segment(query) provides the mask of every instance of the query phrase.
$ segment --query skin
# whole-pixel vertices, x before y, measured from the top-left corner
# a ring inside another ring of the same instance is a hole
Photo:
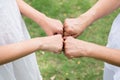
[[[65,37],[70,36],[76,37],[82,34],[82,31],[83,33],[85,29],[91,24],[95,21],[103,17],[104,16],[108,15],[109,14],[115,10],[120,7],[120,0],[98,0],[98,2],[91,8],[86,12],[78,17],[76,18],[67,18],[64,22],[64,35]]]
[[[91,43],[80,40],[75,39],[71,37],[67,37],[70,36],[76,37],[79,35],[92,23],[98,19],[106,15],[107,15],[119,7],[120,3],[118,3],[119,0],[99,0],[94,6],[85,13],[79,17],[78,18],[66,19],[64,24],[64,28],[65,32],[64,33],[65,37],[66,37],[64,42],[65,54],[68,58],[81,57],[90,57],[102,60],[112,64],[120,66],[120,57],[119,59],[120,54],[120,50],[112,49],[101,46]],[[58,52],[62,50],[63,42],[62,36],[60,35],[55,35],[57,36],[53,36],[41,38],[37,38],[26,41],[21,42],[13,44],[2,46],[0,46],[0,54],[2,55],[0,58],[0,64],[3,64],[9,62],[27,55],[37,50],[46,50],[54,52]],[[60,22],[57,20],[46,17],[45,15],[39,12],[28,5],[23,1],[21,0],[17,0],[21,13],[26,16],[30,18],[40,25],[41,25],[48,35],[52,35],[60,33],[61,35],[63,31],[63,28]],[[61,25],[59,28],[61,28],[62,27],[62,31],[59,32],[58,28],[56,29],[56,25]],[[4,55],[8,53],[9,52],[10,54],[8,55]],[[52,22],[53,22],[53,24],[49,24]],[[50,28],[49,30],[46,28]],[[45,26],[47,25],[48,27]],[[55,27],[53,27],[54,25]],[[58,31],[56,31],[57,29]],[[48,44],[50,45],[47,45]]]
[[[64,42],[65,44],[65,55],[69,58],[76,58],[85,57],[89,57],[97,59],[108,62],[109,63],[115,65],[120,66],[120,50],[116,49],[107,48],[103,46],[98,45],[93,43],[91,43],[84,41],[76,39],[72,37],[67,37]]]
[[[74,39],[73,37],[77,37],[78,36],[91,24],[95,21],[109,14],[115,10],[116,9],[120,7],[120,0],[98,0],[98,2],[91,8],[86,12],[80,16],[76,18],[66,19],[64,23],[64,31],[65,31],[64,33],[65,37],[66,37],[64,42],[65,54],[68,58],[72,58],[87,57],[93,58],[108,62],[109,63],[115,65],[120,66],[120,50],[118,49],[113,49],[102,46],[92,43],[87,42],[80,40]],[[68,37],[71,36],[72,36],[72,37]]]
[[[8,45],[0,46],[0,55],[3,55],[1,56],[0,57],[0,65],[3,64],[7,63],[20,58],[27,55],[32,53],[33,52],[38,50],[42,50],[49,51],[57,53],[61,51],[62,50],[63,42],[62,36],[60,34],[63,34],[63,26],[60,20],[53,19],[48,17],[44,14],[36,10],[30,6],[22,0],[16,0],[21,13],[25,16],[26,16],[31,19],[37,23],[43,28],[47,35],[48,35],[51,37],[44,37],[31,39],[26,41],[20,42],[13,44]],[[59,34],[59,35],[51,36],[53,35],[55,34]]]
[[[31,7],[31,6],[24,2],[24,0],[17,0],[17,3],[21,13],[25,16],[26,16],[34,21],[43,28],[43,29],[46,33],[47,35],[51,36],[52,35],[59,34],[63,34],[63,26],[60,20],[54,19],[48,17],[44,14]]]
[[[62,49],[63,44],[63,40],[61,35],[54,35],[56,36],[41,37],[36,38],[28,40],[21,42],[16,43],[2,46],[0,46],[0,55],[3,55],[1,56],[0,57],[0,65],[13,61],[27,55],[31,54],[31,53],[36,51],[39,50],[51,51],[52,52],[59,53]]]

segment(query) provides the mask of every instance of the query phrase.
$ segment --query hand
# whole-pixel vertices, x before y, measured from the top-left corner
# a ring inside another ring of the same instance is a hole
[[[80,17],[76,18],[69,18],[64,21],[64,35],[65,37],[70,36],[76,37],[80,35],[81,33],[82,35],[82,33],[86,28],[86,26],[87,28],[89,24],[90,26],[91,21],[87,18],[89,17],[83,16],[81,15]]]
[[[75,58],[80,57],[87,56],[91,49],[92,47],[93,49],[92,45],[93,46],[92,44],[81,40],[75,39],[72,37],[66,37],[65,41],[64,42],[65,47],[64,45],[65,51],[65,55],[69,58]]]
[[[55,35],[55,34],[59,34],[63,35],[63,23],[62,25],[61,21],[54,19],[46,17],[46,18],[43,24],[41,25],[44,30],[48,36]]]
[[[49,51],[53,52],[58,53],[61,51],[62,51],[63,43],[62,35],[59,34],[59,35],[50,36],[39,39],[41,40],[41,44],[40,49],[42,50]]]

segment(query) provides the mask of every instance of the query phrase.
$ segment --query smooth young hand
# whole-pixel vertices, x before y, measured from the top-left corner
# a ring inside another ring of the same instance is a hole
[[[80,57],[87,56],[91,49],[92,44],[91,44],[87,42],[76,39],[75,39],[72,37],[66,37],[66,38],[64,42],[65,47],[64,45],[65,51],[65,55],[69,58],[75,58]]]
[[[76,18],[69,18],[64,21],[64,35],[65,37],[70,36],[76,37],[80,35],[81,33],[82,35],[82,33],[86,28],[87,26],[88,28],[88,24],[89,26],[91,22],[90,21],[88,17],[87,16],[83,16],[81,15],[80,17]]]
[[[41,24],[40,23],[41,26],[44,30],[48,36],[59,34],[63,35],[63,25],[61,21],[59,20],[46,17],[45,21]]]
[[[59,34],[59,35],[50,36],[46,37],[40,39],[41,43],[40,50],[49,51],[57,53],[60,53],[62,51],[63,43],[62,35]]]

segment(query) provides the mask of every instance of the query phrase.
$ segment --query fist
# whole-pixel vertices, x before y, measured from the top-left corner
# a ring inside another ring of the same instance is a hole
[[[66,19],[64,23],[64,35],[65,37],[70,36],[76,37],[81,33],[80,28],[80,23],[79,19],[75,18],[71,19]]]
[[[66,37],[65,41],[64,42],[65,47],[64,45],[65,51],[65,55],[69,58],[74,58],[86,56],[86,53],[87,55],[90,50],[91,44],[84,41],[78,40],[79,39],[75,39],[72,37]]]
[[[89,20],[85,17],[83,16],[81,16],[77,18],[69,18],[64,21],[64,35],[65,37],[69,36],[76,37],[83,33],[83,32],[88,25],[90,24]]]
[[[53,52],[58,53],[62,51],[63,43],[62,35],[59,34],[59,35],[50,36],[42,38],[41,41],[41,47],[40,45],[41,49],[42,50],[49,51]]]
[[[59,34],[63,35],[63,25],[61,21],[56,19],[49,18],[47,17],[42,25],[41,25],[44,30],[48,36],[55,35],[55,34]]]

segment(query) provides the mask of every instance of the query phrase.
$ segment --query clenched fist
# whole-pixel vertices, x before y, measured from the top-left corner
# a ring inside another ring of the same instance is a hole
[[[80,35],[81,33],[82,35],[82,33],[88,26],[89,24],[90,26],[91,22],[86,16],[82,16],[82,14],[80,17],[76,18],[69,18],[64,21],[64,35],[65,37],[70,36],[76,37]]]
[[[59,35],[50,36],[41,38],[41,44],[40,49],[42,50],[49,51],[53,52],[58,53],[62,51],[63,44],[63,40],[62,35],[59,34]]]
[[[92,46],[94,45],[92,44],[81,40],[75,39],[72,37],[66,37],[65,41],[64,42],[65,47],[64,45],[65,51],[65,55],[69,58],[74,58],[86,56],[88,53],[89,51],[90,53],[91,47]]]
[[[40,24],[41,26],[44,30],[48,36],[55,35],[55,34],[59,34],[63,35],[63,25],[61,21],[59,20],[46,17],[44,20],[44,22]]]

